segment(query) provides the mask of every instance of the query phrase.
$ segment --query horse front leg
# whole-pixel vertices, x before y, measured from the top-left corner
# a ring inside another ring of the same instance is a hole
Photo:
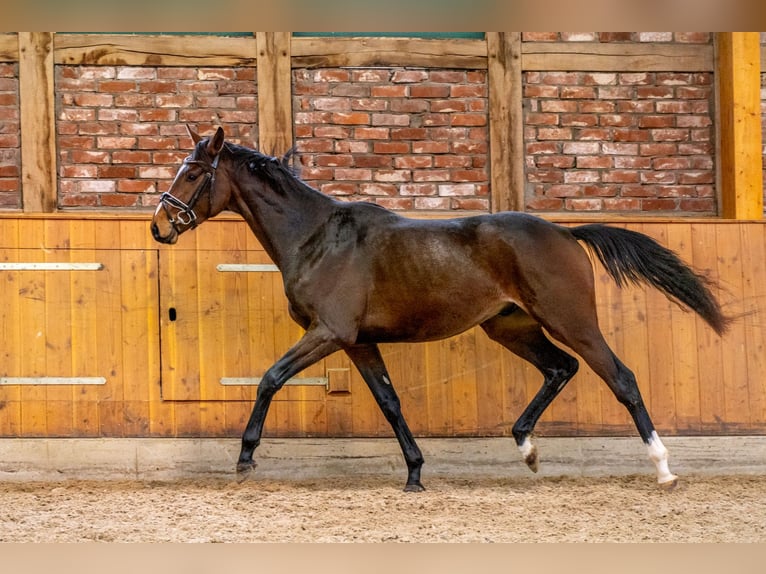
[[[284,384],[287,380],[306,368],[332,353],[340,349],[329,331],[321,327],[317,327],[306,332],[304,336],[280,359],[267,371],[259,384],[255,404],[243,435],[241,449],[236,468],[237,472],[241,479],[247,478],[252,472],[256,465],[253,459],[253,455],[260,442],[264,424],[273,396]]]
[[[408,469],[408,476],[404,491],[409,492],[420,492],[425,490],[420,481],[421,470],[424,460],[422,454],[415,441],[401,411],[400,401],[395,391],[377,345],[353,346],[345,349],[367,384],[386,419],[391,425],[402,450]]]

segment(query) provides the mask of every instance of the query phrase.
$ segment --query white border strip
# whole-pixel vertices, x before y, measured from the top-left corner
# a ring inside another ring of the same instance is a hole
[[[7,270],[24,271],[31,270],[54,271],[93,271],[102,270],[105,266],[101,263],[81,263],[59,262],[0,262],[0,270]]]
[[[279,268],[273,264],[217,264],[217,270],[221,272],[279,272]]]
[[[0,377],[0,385],[104,385],[107,379],[103,377]]]
[[[223,377],[219,380],[221,385],[230,386],[257,386],[261,381],[263,377]],[[284,385],[299,386],[322,386],[327,387],[329,382],[327,377],[307,377],[305,378],[293,378],[288,380]]]

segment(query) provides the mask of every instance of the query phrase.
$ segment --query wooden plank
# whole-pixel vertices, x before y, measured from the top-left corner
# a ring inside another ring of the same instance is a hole
[[[698,365],[697,376],[699,391],[700,413],[700,425],[703,430],[720,432],[720,422],[724,414],[724,387],[721,366],[724,360],[723,349],[725,341],[704,323],[697,331],[697,349]],[[692,224],[692,247],[693,251],[691,259],[687,259],[698,272],[707,274],[719,284],[721,279],[717,269],[718,258],[716,225],[702,224]],[[720,288],[713,292],[724,302]]]
[[[376,66],[407,66],[472,69],[485,69],[487,65],[487,47],[484,40],[456,39],[371,38],[373,37],[324,38],[296,37],[292,39],[292,66],[296,68],[317,68],[357,66],[361,67]]]
[[[479,425],[477,409],[476,358],[475,330],[471,329],[447,341],[449,351],[448,360],[450,375],[449,384],[452,388],[452,395],[453,431],[455,435],[470,435],[476,432]]]
[[[491,196],[491,211],[516,210],[524,210],[524,158],[521,61],[520,57],[521,35],[517,32],[487,32],[489,102],[490,132],[490,171],[492,175]]]
[[[693,45],[650,43],[595,43],[573,42],[523,42],[522,47],[522,66],[525,71],[573,71],[606,72],[632,71],[636,70],[666,72],[708,72],[714,69],[713,47],[709,45]]]
[[[761,219],[763,215],[763,179],[762,168],[760,92],[761,75],[760,50],[760,35],[756,32],[724,32],[716,34],[717,50],[718,132],[718,186],[721,196],[721,213],[723,217],[735,219]]]
[[[503,374],[502,358],[501,353],[505,350],[490,340],[483,331],[477,329],[475,335],[476,347],[475,351],[476,389],[477,426],[476,433],[485,436],[502,436],[508,434],[509,429],[506,421],[507,411],[504,407],[505,388],[510,383]]]
[[[257,78],[258,88],[259,148],[268,154],[281,155],[288,151],[293,146],[292,114],[291,49],[290,32],[257,32],[256,37],[258,55]]]
[[[53,34],[45,32],[20,32],[18,36],[19,44],[19,91],[21,131],[24,135],[21,140],[21,154],[24,159],[21,166],[22,176],[22,198],[24,212],[50,212],[55,210],[57,201],[57,190],[54,83],[53,50]]]
[[[647,338],[649,345],[646,352],[649,358],[649,373],[651,389],[649,393],[650,401],[647,405],[650,414],[657,427],[663,432],[673,432],[676,428],[676,401],[673,377],[673,366],[676,359],[676,348],[672,345],[671,330],[673,313],[672,308],[673,304],[657,290],[645,287],[647,296]],[[669,241],[667,224],[644,224],[644,231],[661,244],[667,246]]]
[[[674,350],[674,359],[672,367],[676,406],[675,410],[676,432],[686,432],[699,433],[701,425],[701,410],[699,393],[697,359],[696,355],[697,343],[696,321],[694,311],[684,311],[674,304],[671,309],[672,319],[669,330],[672,334],[672,343]],[[692,232],[688,224],[668,225],[668,242],[666,246],[680,255],[685,260],[690,260],[693,246]]]
[[[2,33],[0,36],[0,62],[15,62],[19,60],[19,50],[18,37],[17,33]]]
[[[3,342],[3,348],[0,352],[0,371],[4,376],[21,374],[22,339],[20,319],[21,315],[20,302],[20,284],[21,274],[16,271],[5,271],[0,273],[0,296],[4,302],[0,309],[0,336]],[[0,410],[0,436],[22,436],[21,418],[22,414],[21,389],[17,386],[0,388],[0,402],[6,406]],[[0,224],[0,240],[3,246],[13,246],[18,244],[18,223],[15,219]],[[4,247],[0,252],[0,260],[5,261],[18,259],[18,249]]]
[[[734,430],[738,428],[747,428],[750,417],[748,401],[748,354],[746,334],[746,327],[744,321],[734,322],[724,340],[724,359],[721,365],[722,379],[724,391],[724,409],[721,421],[726,430]],[[744,274],[742,253],[748,248],[741,244],[738,226],[716,225],[718,264],[718,271],[737,301],[742,299],[744,290],[743,283]]]
[[[766,421],[766,352],[766,335],[763,324],[757,313],[752,313],[740,319],[744,325],[748,365],[746,383],[750,426]],[[741,240],[743,274],[742,301],[749,305],[763,300],[766,293],[766,234],[763,226],[737,226]]]
[[[251,37],[195,36],[191,38],[177,35],[167,36],[108,34],[74,34],[58,33],[55,38],[56,42],[54,57],[56,64],[75,65],[165,66],[253,66],[256,60],[255,38]]]

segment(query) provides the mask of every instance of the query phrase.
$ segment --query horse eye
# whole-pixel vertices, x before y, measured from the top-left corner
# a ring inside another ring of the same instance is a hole
[[[189,181],[193,181],[196,180],[198,176],[196,174],[190,173],[186,176]]]

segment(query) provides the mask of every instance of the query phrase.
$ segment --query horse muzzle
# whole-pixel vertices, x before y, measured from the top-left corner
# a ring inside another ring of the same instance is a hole
[[[158,242],[166,244],[175,244],[178,239],[178,233],[173,225],[169,225],[167,233],[163,233],[160,229],[159,225],[155,222],[152,222],[151,227],[151,232],[154,239]]]

